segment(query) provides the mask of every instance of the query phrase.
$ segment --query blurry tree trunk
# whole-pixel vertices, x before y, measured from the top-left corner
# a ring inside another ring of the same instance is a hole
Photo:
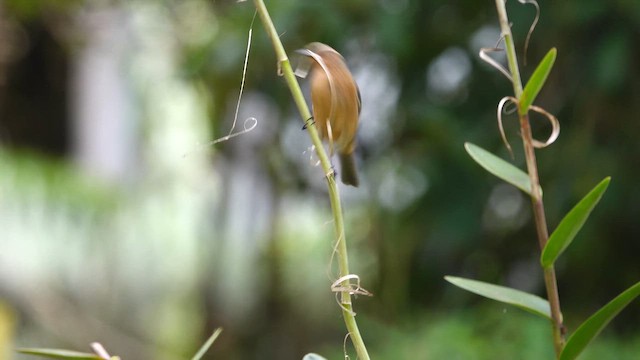
[[[131,32],[125,11],[114,6],[109,8],[89,7],[77,18],[77,26],[83,37],[82,44],[75,55],[71,71],[71,99],[73,126],[73,155],[78,165],[87,173],[110,181],[121,182],[135,169],[136,131],[135,118],[132,113],[132,102],[131,89],[127,79],[125,61],[131,52]]]

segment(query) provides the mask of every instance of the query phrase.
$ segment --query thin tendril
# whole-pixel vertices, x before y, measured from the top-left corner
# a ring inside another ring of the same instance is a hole
[[[347,352],[346,346],[348,340],[350,336],[350,333],[347,333],[343,341],[343,348],[344,358],[345,360],[349,360],[350,358]]]
[[[243,130],[233,133],[237,124],[238,115],[245,84],[247,67],[248,67],[249,54],[252,41],[252,36],[253,26],[257,14],[257,10],[255,11],[251,22],[248,34],[247,48],[246,50],[243,68],[241,84],[238,98],[235,110],[233,122],[228,134],[225,136],[208,142],[198,147],[201,148],[208,147],[223,142],[240,135],[250,132],[257,126],[258,120],[254,117],[246,118],[243,124]],[[183,155],[185,157],[190,154],[190,152]]]
[[[505,105],[509,102],[513,103],[517,103],[517,99],[513,97],[508,96],[501,99],[497,107],[497,115],[498,125],[501,137],[504,143],[512,158],[515,158],[511,147],[507,139],[504,129],[503,124],[502,115]]]
[[[253,25],[257,14],[257,10],[256,10],[252,19],[248,35],[247,48],[246,50],[242,76],[241,85],[235,111],[234,120],[230,129],[229,134],[230,136],[235,128],[237,121],[239,110],[240,105],[244,89],[246,77],[246,73],[248,65],[249,56],[252,38]]]
[[[502,41],[504,37],[501,37],[495,47],[491,48],[481,48],[479,52],[479,57],[484,61],[499,71],[506,76],[509,81],[512,81],[512,77],[508,70],[495,60],[488,55],[491,52],[502,52],[505,50],[501,48],[500,49],[499,45]]]
[[[548,146],[555,142],[559,135],[560,129],[560,125],[558,119],[553,115],[542,108],[534,105],[531,105],[529,109],[533,111],[543,115],[548,119],[552,126],[552,132],[548,139],[544,142],[533,139],[532,142],[535,148],[543,148]]]
[[[524,64],[526,67],[527,63],[527,58],[528,48],[531,36],[538,22],[540,14],[540,8],[536,0],[518,0],[522,5],[530,4],[534,5],[536,9],[536,15],[530,27],[525,41],[524,52],[523,56],[524,58]]]

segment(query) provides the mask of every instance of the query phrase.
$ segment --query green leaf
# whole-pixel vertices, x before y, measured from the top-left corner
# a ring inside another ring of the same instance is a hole
[[[626,290],[599,310],[582,324],[578,328],[568,340],[560,356],[560,360],[574,360],[589,344],[607,325],[615,316],[633,300],[640,295],[640,281]]]
[[[217,338],[222,331],[222,328],[217,328],[214,332],[207,340],[192,359],[193,360],[200,360],[208,350]]]
[[[326,360],[326,358],[325,358],[320,355],[313,353],[309,353],[305,355],[302,360]]]
[[[474,144],[467,142],[465,144],[465,148],[469,155],[481,166],[489,172],[501,179],[515,186],[531,196],[531,186],[529,176],[524,172],[511,164]]]
[[[608,177],[603,180],[590,192],[564,217],[550,237],[541,254],[541,263],[543,267],[551,267],[557,259],[571,243],[588,218],[590,214],[599,201],[609,185],[610,177]]]
[[[527,83],[519,100],[519,109],[520,113],[525,113],[533,103],[544,84],[554,64],[557,53],[556,48],[552,48],[542,60]]]
[[[73,351],[56,349],[36,348],[21,348],[16,350],[24,354],[35,355],[43,357],[59,359],[94,360],[101,360],[102,358],[94,354],[90,353],[85,353]]]
[[[535,295],[530,294],[519,290],[474,280],[450,276],[445,276],[445,280],[461,288],[479,295],[501,302],[516,306],[525,310],[544,317],[550,320],[550,307],[548,301]]]

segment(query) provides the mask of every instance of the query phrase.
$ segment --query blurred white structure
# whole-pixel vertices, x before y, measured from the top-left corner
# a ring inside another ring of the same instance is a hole
[[[131,18],[124,9],[115,7],[93,7],[80,13],[76,24],[82,37],[81,44],[72,60],[70,88],[73,130],[73,143],[74,155],[79,166],[88,174],[117,183],[129,178],[136,167],[137,133],[140,127],[139,120],[133,112],[135,100],[127,68],[127,64],[134,52],[133,33],[131,26]]]

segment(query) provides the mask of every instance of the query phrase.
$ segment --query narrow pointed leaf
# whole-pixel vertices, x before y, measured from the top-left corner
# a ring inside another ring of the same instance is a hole
[[[73,351],[56,349],[36,348],[21,348],[16,350],[22,354],[34,355],[47,358],[62,359],[89,360],[101,360],[102,358],[94,354],[90,353],[85,353]]]
[[[577,328],[577,329],[567,342],[560,356],[560,360],[574,360],[589,344],[608,324],[614,317],[632,301],[640,295],[640,281],[626,290],[599,310]]]
[[[302,360],[327,360],[326,358],[314,353],[309,353],[305,355]]]
[[[469,279],[450,276],[445,276],[445,280],[461,288],[487,298],[512,305],[541,316],[550,319],[550,307],[548,301],[540,297],[518,290],[506,287]]]
[[[543,267],[547,267],[552,266],[557,259],[571,243],[588,218],[590,214],[599,201],[609,185],[610,177],[608,177],[603,180],[593,189],[564,217],[550,237],[541,254],[541,263]]]
[[[544,84],[554,64],[557,53],[557,49],[552,48],[542,60],[527,83],[519,100],[519,109],[520,113],[525,113],[533,103]]]
[[[200,360],[208,350],[220,334],[222,332],[222,328],[217,328],[214,332],[207,340],[192,359],[193,360]]]
[[[478,146],[469,142],[465,143],[465,148],[469,155],[481,166],[490,173],[507,182],[515,186],[531,196],[531,186],[529,176],[524,172],[513,165]]]

